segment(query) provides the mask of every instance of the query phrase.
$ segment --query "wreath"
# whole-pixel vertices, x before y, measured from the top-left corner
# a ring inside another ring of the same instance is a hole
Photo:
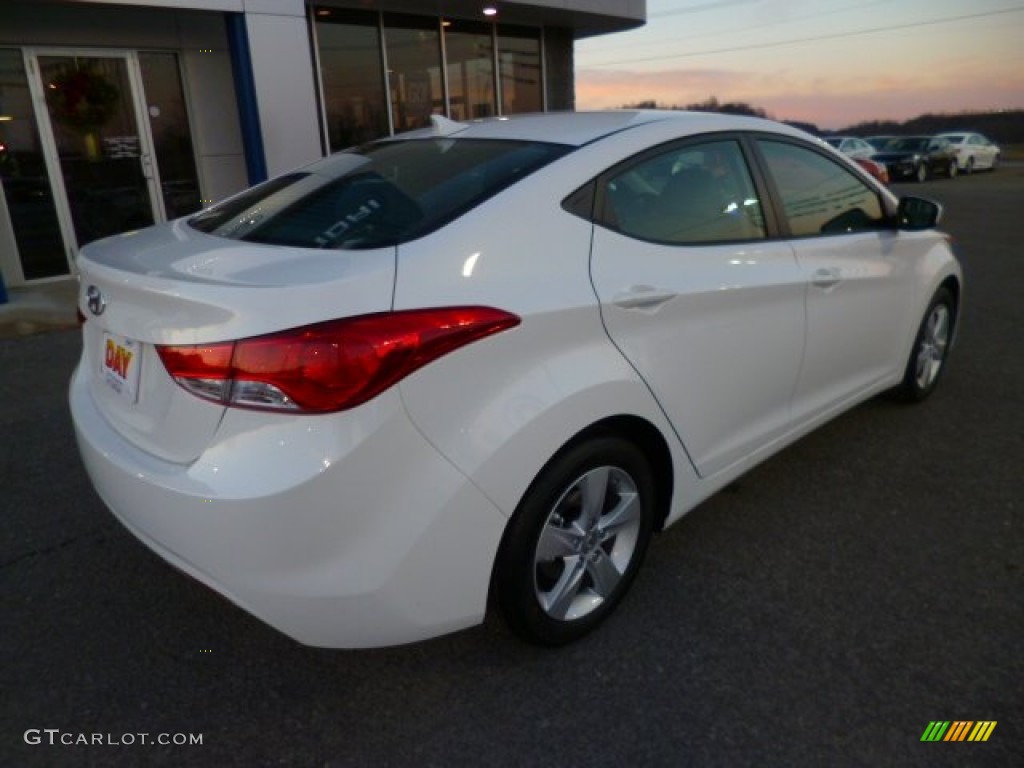
[[[67,67],[53,80],[49,92],[54,119],[63,126],[81,134],[85,134],[96,131],[107,123],[115,112],[120,96],[119,89],[104,76],[88,67],[78,68]]]

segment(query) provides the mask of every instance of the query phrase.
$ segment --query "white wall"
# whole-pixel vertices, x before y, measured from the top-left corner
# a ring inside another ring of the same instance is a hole
[[[320,158],[323,154],[318,120],[313,59],[304,8],[301,1],[246,0],[246,22],[267,171],[271,177]]]

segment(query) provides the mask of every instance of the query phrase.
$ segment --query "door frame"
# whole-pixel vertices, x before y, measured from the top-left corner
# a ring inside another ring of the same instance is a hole
[[[70,277],[76,274],[75,259],[79,246],[72,219],[70,205],[42,80],[39,58],[54,57],[108,58],[124,61],[130,89],[129,100],[138,131],[141,171],[146,183],[154,224],[167,221],[157,164],[155,160],[154,146],[137,49],[126,49],[40,46],[22,48],[22,54],[45,163],[48,173],[59,224],[64,242]],[[17,266],[21,272],[21,263],[18,257]],[[21,283],[26,282],[22,272]]]

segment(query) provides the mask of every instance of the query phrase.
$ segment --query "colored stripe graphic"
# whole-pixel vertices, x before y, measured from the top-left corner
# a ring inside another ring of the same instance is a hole
[[[965,741],[978,742],[988,741],[998,721],[930,721],[919,741],[926,742],[936,742],[940,741],[953,742],[961,742]]]
[[[997,723],[997,721],[979,721],[968,738],[968,741],[987,741],[989,738]]]
[[[954,721],[950,729],[943,740],[946,741],[963,741],[966,737],[970,729],[973,725],[973,721]]]

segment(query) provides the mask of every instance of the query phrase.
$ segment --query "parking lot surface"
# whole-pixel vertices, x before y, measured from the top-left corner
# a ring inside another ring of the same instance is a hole
[[[993,173],[894,188],[940,200],[965,269],[966,297],[961,334],[944,380],[931,401],[913,408],[876,398],[774,457],[656,539],[630,596],[601,631],[560,651],[520,645],[497,620],[453,636],[407,647],[351,652],[300,647],[168,566],[117,525],[91,489],[78,458],[64,395],[81,344],[76,330],[0,340],[0,659],[0,766],[1008,766],[1024,766],[1024,480],[1023,254],[1019,245],[1024,168],[1007,166]],[[921,742],[932,721],[996,721],[985,743]]]

